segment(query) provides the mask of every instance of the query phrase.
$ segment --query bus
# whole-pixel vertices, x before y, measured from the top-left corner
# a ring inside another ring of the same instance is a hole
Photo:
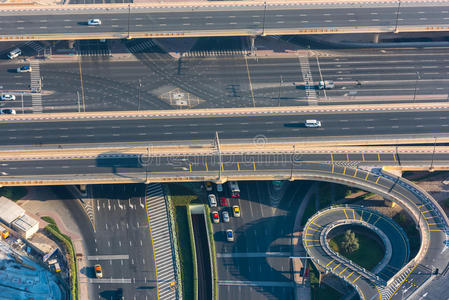
[[[236,198],[240,197],[240,190],[237,182],[235,181],[229,181],[229,185],[231,192],[231,197]]]

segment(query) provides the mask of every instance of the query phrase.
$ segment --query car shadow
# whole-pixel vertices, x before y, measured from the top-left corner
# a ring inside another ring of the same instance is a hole
[[[286,123],[285,122],[284,127],[295,128],[306,128],[305,124],[302,122],[299,122],[295,123]]]
[[[83,26],[88,26],[88,22],[86,21],[84,22],[77,22],[78,25]]]

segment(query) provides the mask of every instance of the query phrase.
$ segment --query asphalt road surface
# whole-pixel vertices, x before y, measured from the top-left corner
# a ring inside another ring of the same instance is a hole
[[[399,9],[397,3],[377,4],[373,8],[371,4],[348,7],[339,7],[333,3],[326,5],[322,5],[318,8],[314,4],[296,5],[290,6],[288,10],[284,6],[274,4],[264,7],[264,5],[247,7],[243,10],[239,10],[234,7],[203,8],[199,7],[188,7],[176,9],[140,8],[129,8],[91,9],[78,9],[70,6],[66,11],[39,10],[21,10],[14,13],[3,11],[2,24],[2,35],[31,35],[42,34],[46,35],[57,34],[61,36],[68,34],[84,34],[119,33],[121,37],[140,32],[177,32],[193,33],[200,31],[225,31],[244,32],[251,34],[286,29],[335,28],[342,27],[353,29],[363,27],[382,27],[392,31],[403,26],[447,25],[447,5],[440,4],[429,6],[404,3]],[[98,18],[102,20],[102,26],[87,26],[88,18]]]
[[[182,93],[190,108],[202,108],[305,105],[359,104],[380,103],[405,103],[435,101],[447,102],[449,91],[446,87],[448,72],[446,66],[449,59],[447,48],[320,50],[313,50],[297,56],[255,57],[209,55],[185,57],[177,61],[157,47],[152,40],[142,39],[115,43],[111,46],[126,51],[126,47],[135,55],[131,60],[121,61],[104,56],[109,46],[98,43],[90,45],[88,50],[80,50],[82,55],[86,51],[90,53],[98,52],[101,56],[81,56],[80,62],[40,62],[40,73],[43,85],[42,103],[44,112],[62,112],[124,110],[167,109],[180,108],[172,99],[176,93]],[[21,61],[0,60],[0,93],[15,93],[17,101],[0,102],[2,108],[14,108],[20,114],[22,105],[21,92],[29,91],[30,73],[15,73],[17,67],[29,63]],[[308,64],[311,77],[316,85],[321,79],[334,81],[336,88],[324,91],[313,88],[313,95],[308,95],[304,87],[305,59]],[[200,39],[193,48],[206,54],[209,48],[219,52],[226,47],[222,45],[214,46],[220,39]],[[24,112],[30,112],[32,108],[31,95],[24,94]],[[240,49],[248,47],[239,39],[226,39]]]
[[[266,139],[284,139],[289,141],[320,139],[332,137],[345,138],[393,137],[397,138],[405,135],[414,136],[436,137],[448,134],[448,122],[447,111],[419,111],[371,113],[325,112],[318,114],[311,114],[303,115],[291,114],[252,116],[245,116],[170,118],[156,118],[146,119],[130,118],[111,120],[104,119],[72,121],[49,120],[33,121],[18,121],[3,119],[0,125],[1,130],[9,134],[2,141],[2,147],[15,146],[26,146],[63,145],[78,144],[89,145],[128,143],[128,145],[139,143],[150,145],[154,142],[170,142],[177,141],[183,144],[201,141],[212,141],[217,131],[222,142],[233,140],[251,141],[258,136],[262,136]],[[322,123],[322,128],[304,128],[305,119],[319,119]]]
[[[273,188],[270,181],[260,182],[239,182],[241,193],[241,198],[231,198],[226,185],[223,193],[213,192],[220,197],[224,196],[228,198],[228,207],[219,207],[210,209],[219,211],[221,222],[213,225],[218,271],[219,299],[289,299],[293,298],[292,278],[290,261],[291,245],[290,234],[293,227],[297,208],[308,189],[309,182],[304,181],[300,182],[284,183],[283,191],[278,191]],[[231,205],[240,205],[241,218],[232,217]],[[235,236],[235,242],[227,242],[225,235],[226,229],[232,229]],[[230,210],[230,223],[223,223],[222,214],[223,210]]]
[[[95,251],[91,253],[89,261],[92,266],[98,263],[103,267],[103,279],[97,279],[93,276],[90,281],[94,295],[93,299],[122,299],[117,295],[121,294],[126,299],[156,299],[156,285],[155,270],[152,247],[147,215],[144,207],[145,191],[145,185],[98,185],[92,186],[92,192],[90,196],[94,199],[95,221]]]

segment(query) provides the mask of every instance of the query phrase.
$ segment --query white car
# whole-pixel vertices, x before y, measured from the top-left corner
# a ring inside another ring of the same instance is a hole
[[[216,198],[214,194],[209,194],[208,197],[209,203],[211,208],[212,207],[217,207],[217,202]]]
[[[0,115],[7,114],[15,115],[16,113],[17,112],[13,109],[1,109],[0,111]]]
[[[305,123],[305,127],[310,128],[317,128],[321,127],[321,121],[315,120],[306,120]]]
[[[102,24],[100,19],[89,19],[87,23],[90,26],[100,26]]]
[[[16,100],[16,99],[15,95],[7,94],[3,94],[5,95],[2,95],[0,99],[3,101],[12,101]]]

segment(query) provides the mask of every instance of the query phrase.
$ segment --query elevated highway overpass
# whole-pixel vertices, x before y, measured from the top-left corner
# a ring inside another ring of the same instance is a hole
[[[341,278],[358,290],[362,299],[379,298],[376,289],[382,289],[393,276],[408,263],[409,255],[409,242],[406,233],[391,219],[375,211],[359,206],[339,206],[337,207],[330,207],[318,212],[310,218],[304,228],[303,235],[303,240],[304,246],[308,253],[318,265],[328,272],[330,272]],[[340,228],[349,225],[365,228],[383,244],[385,249],[385,255],[376,267],[372,270],[366,270],[334,252],[329,245],[328,240],[331,236],[331,232]],[[374,292],[374,296],[369,294]]]
[[[406,32],[449,31],[448,17],[449,5],[446,1],[399,0],[395,1],[346,1],[342,2],[322,1],[258,1],[183,2],[164,4],[120,4],[49,6],[0,6],[1,26],[0,41],[102,39],[181,37],[279,35],[316,34]],[[89,18],[101,18],[102,26],[86,26]]]

